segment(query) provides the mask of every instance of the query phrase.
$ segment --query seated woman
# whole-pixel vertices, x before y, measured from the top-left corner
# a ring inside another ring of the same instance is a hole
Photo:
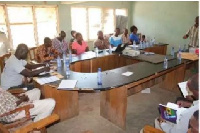
[[[57,37],[52,40],[53,48],[57,50],[59,53],[60,54],[66,53],[67,49],[68,49],[68,45],[66,41],[65,42],[66,33],[64,31],[60,31],[62,32],[59,34],[59,37]]]
[[[130,37],[130,41],[133,43],[135,40],[136,44],[139,44],[139,38],[137,34],[138,29],[137,28],[136,26],[131,26],[130,29],[131,32]]]
[[[125,28],[122,36],[122,40],[123,44],[131,44],[131,42],[129,38],[128,31],[129,30]]]
[[[89,48],[86,42],[84,40],[83,42],[82,34],[78,32],[77,32],[75,36],[76,42],[75,40],[72,44],[72,53],[75,54],[79,55],[85,52],[89,51]]]
[[[45,37],[44,42],[44,44],[38,47],[37,50],[37,58],[38,62],[47,62],[56,58],[57,58],[57,57],[59,54],[59,52],[55,49],[52,47],[52,42],[50,38],[49,37]]]

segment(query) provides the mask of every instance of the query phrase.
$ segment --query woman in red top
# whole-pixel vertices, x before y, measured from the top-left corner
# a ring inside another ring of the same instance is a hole
[[[83,40],[81,33],[77,32],[75,37],[76,39],[77,40],[72,43],[72,53],[75,54],[79,55],[85,52],[89,51],[89,49],[87,43],[84,41]]]

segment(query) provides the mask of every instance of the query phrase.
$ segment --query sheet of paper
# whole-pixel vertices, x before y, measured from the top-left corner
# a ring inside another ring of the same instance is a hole
[[[117,47],[112,47],[112,51],[115,51]]]
[[[77,81],[78,80],[62,80],[60,84],[59,85],[58,89],[71,89],[75,88]]]
[[[176,110],[180,107],[178,105],[170,102],[168,102],[166,106],[166,107]]]
[[[48,73],[53,73],[54,71],[55,70],[51,70],[48,72],[43,72],[38,75],[44,75]]]
[[[185,82],[178,83],[180,89],[184,97],[186,97],[188,94],[188,92],[186,88],[187,86],[187,81]]]
[[[122,75],[127,76],[129,76],[133,74],[133,72],[132,72],[126,71],[128,72],[122,73]]]
[[[143,90],[142,89],[141,93],[150,93],[150,88],[147,88]]]
[[[55,76],[50,76],[50,77],[36,78],[35,80],[41,85],[43,85],[47,83],[53,82],[58,80],[60,79]]]

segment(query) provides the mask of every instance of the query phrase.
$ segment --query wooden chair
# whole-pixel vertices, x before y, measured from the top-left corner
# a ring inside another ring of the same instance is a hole
[[[143,128],[143,133],[166,133],[162,131],[151,126],[147,125]]]
[[[27,133],[33,131],[41,131],[41,133],[46,133],[46,129],[45,127],[50,124],[59,120],[59,116],[56,114],[52,114],[52,115],[41,120],[37,122],[33,122],[31,121],[30,112],[29,110],[32,108],[33,108],[33,104],[29,104],[22,107],[16,108],[16,109],[6,113],[0,116],[1,117],[9,115],[20,111],[25,110],[25,112],[26,116],[23,118],[15,121],[15,122],[8,124],[0,124],[0,132],[7,133],[11,133],[9,132],[16,133]]]
[[[36,62],[37,58],[36,55],[37,57],[37,47],[33,47],[31,48],[30,48],[28,53],[29,59],[29,61],[34,61],[35,60]]]
[[[11,55],[11,53],[7,53],[7,54],[0,56],[0,61],[1,73],[2,73],[5,66],[5,62]]]

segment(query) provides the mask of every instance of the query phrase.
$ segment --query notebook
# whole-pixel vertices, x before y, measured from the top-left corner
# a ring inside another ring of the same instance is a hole
[[[60,84],[59,85],[58,89],[69,90],[74,90],[75,86],[76,86],[77,80],[62,80]]]
[[[165,105],[159,104],[159,110],[162,118],[165,119],[165,120],[176,124],[177,123],[178,123],[182,112],[186,110],[186,108],[181,108],[183,107],[179,108],[180,107],[176,104],[168,102],[167,105]]]
[[[177,122],[177,110],[175,110],[171,108],[164,106],[166,105],[159,104],[159,108],[161,116],[161,117],[167,121],[171,122],[176,124]]]

